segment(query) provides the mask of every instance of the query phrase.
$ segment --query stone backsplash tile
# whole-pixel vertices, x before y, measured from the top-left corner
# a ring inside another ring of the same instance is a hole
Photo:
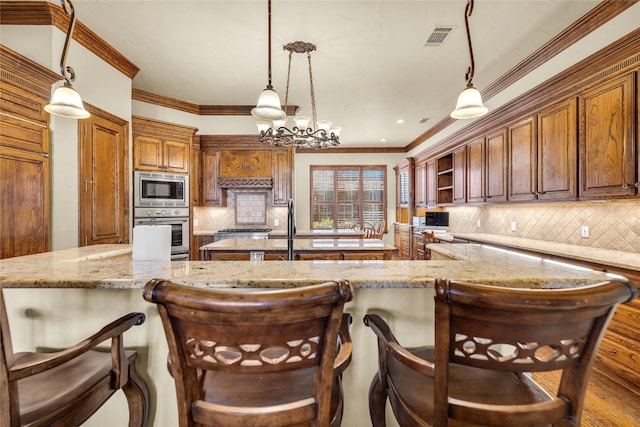
[[[526,238],[629,252],[640,253],[640,200],[620,200],[614,201],[545,203],[492,205],[484,206],[463,206],[446,208],[450,213],[450,231],[463,233],[487,233]],[[584,224],[589,227],[589,238],[581,238],[581,228]],[[511,231],[512,221],[516,223],[516,231]],[[481,226],[477,227],[478,218]]]

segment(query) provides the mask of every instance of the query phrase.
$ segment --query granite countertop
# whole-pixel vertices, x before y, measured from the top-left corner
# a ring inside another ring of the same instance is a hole
[[[134,262],[122,256],[131,252],[131,245],[98,245],[0,260],[0,287],[63,288],[102,288],[141,289],[151,278],[166,278],[186,285],[207,287],[246,288],[282,288],[316,284],[335,279],[348,279],[355,288],[421,288],[432,287],[435,279],[441,277],[499,286],[547,288],[570,287],[599,282],[610,277],[604,273],[581,268],[568,268],[564,265],[532,259],[471,244],[445,244],[454,252],[463,251],[456,261],[382,261],[372,260],[350,261],[267,261],[255,263],[248,261],[210,261]]]
[[[316,237],[325,238],[341,237],[346,238],[350,237],[357,238],[364,235],[364,231],[356,231],[348,229],[315,229],[311,230],[296,230],[294,238],[312,238]],[[277,229],[270,232],[270,238],[287,238],[287,230]]]
[[[319,238],[317,239],[302,239],[294,240],[293,245],[295,251],[339,251],[362,250],[394,250],[395,246],[388,244],[381,240],[373,239],[343,239]],[[201,250],[224,251],[287,251],[288,243],[286,239],[225,239],[205,245],[199,248]]]
[[[612,266],[636,271],[640,271],[640,254],[627,252],[575,245],[551,242],[539,240],[491,234],[477,233],[468,233],[464,234],[454,233],[455,237],[466,239],[477,242],[483,242],[524,250],[534,251],[540,253],[578,260],[592,263]]]

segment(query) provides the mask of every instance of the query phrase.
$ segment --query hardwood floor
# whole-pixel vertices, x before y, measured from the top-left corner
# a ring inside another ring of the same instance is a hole
[[[602,374],[593,370],[587,391],[582,420],[582,427],[633,427],[640,426],[640,395],[634,393],[612,381]],[[556,385],[559,380],[558,371],[546,373],[537,373],[532,375],[533,379],[544,388],[548,390]]]

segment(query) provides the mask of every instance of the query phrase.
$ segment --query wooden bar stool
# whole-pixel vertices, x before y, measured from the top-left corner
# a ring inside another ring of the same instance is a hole
[[[450,425],[523,426],[544,425],[579,426],[590,371],[603,334],[618,305],[637,297],[638,289],[628,281],[612,280],[595,285],[569,289],[518,289],[457,282],[440,279],[436,281],[435,314],[435,346],[415,349],[404,349],[379,315],[366,315],[363,322],[377,334],[379,347],[379,369],[373,378],[369,392],[369,408],[373,426],[385,426],[385,403],[388,398],[396,418],[401,426],[445,426]],[[562,374],[556,393],[549,395],[526,373],[561,370]]]
[[[13,353],[10,332],[2,290],[0,290],[0,426],[14,427],[26,425],[31,426],[78,426],[88,419],[119,389],[123,389],[129,405],[129,427],[146,426],[149,412],[148,387],[135,369],[136,352],[123,347],[123,333],[133,326],[142,324],[145,320],[144,313],[130,313],[111,323],[92,336],[65,350],[53,353],[43,353],[27,352]],[[98,345],[111,339],[111,353],[92,350]]]
[[[350,315],[343,313],[343,305],[352,299],[352,287],[345,281],[333,282],[293,289],[261,291],[219,290],[183,286],[156,278],[148,283],[144,292],[145,299],[156,304],[162,320],[169,347],[170,369],[175,381],[180,426],[209,425],[231,427],[340,426],[343,404],[341,375],[351,361],[352,345],[348,330]]]

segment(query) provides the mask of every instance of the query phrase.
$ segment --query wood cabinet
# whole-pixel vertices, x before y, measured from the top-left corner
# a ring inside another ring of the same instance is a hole
[[[634,300],[629,303],[619,305],[615,315],[610,323],[601,343],[594,369],[603,373],[610,378],[636,393],[640,395],[640,331],[637,326],[640,318],[640,302]]]
[[[635,174],[636,157],[634,147],[634,74],[628,74],[618,78],[610,80],[587,91],[579,97],[580,124],[579,147],[579,195],[581,199],[634,196],[637,192]]]
[[[481,139],[467,144],[467,201],[470,203],[481,202],[485,201],[485,139]]]
[[[200,158],[200,189],[201,193],[200,200],[202,206],[226,206],[226,192],[221,189],[218,184],[218,180],[220,168],[220,160],[221,154],[220,150],[210,149],[205,149],[201,147]]]
[[[577,198],[577,140],[576,101],[573,97],[548,107],[537,114],[538,134],[537,157],[537,174],[538,182],[536,194],[539,200],[572,199]]]
[[[286,150],[272,151],[272,176],[273,180],[272,185],[272,204],[275,206],[287,206],[289,199],[293,198],[293,178],[294,174],[293,151],[293,147]]]
[[[450,153],[438,158],[436,161],[436,192],[437,204],[450,204],[453,200],[453,154]]]
[[[424,238],[422,233],[422,229],[414,226],[412,236],[412,260],[425,260],[425,253]]]
[[[426,164],[426,178],[427,206],[435,206],[437,203],[437,168],[435,159],[430,159]]]
[[[61,78],[60,76],[1,45],[0,46],[0,111],[0,159],[0,258],[5,258],[33,254],[48,251],[50,247],[50,200],[49,115],[43,110],[50,97],[52,84]]]
[[[466,150],[464,146],[453,151],[453,204],[462,204],[466,202]]]
[[[428,203],[427,198],[427,167],[426,162],[421,162],[415,164],[414,179],[414,188],[415,206],[427,206]]]
[[[411,246],[411,233],[412,227],[407,224],[401,224],[396,222],[394,225],[394,245],[396,248],[397,257],[400,259],[407,260],[412,259]]]
[[[502,129],[487,136],[485,140],[485,148],[486,152],[485,169],[486,191],[485,196],[488,202],[503,202],[507,200],[508,164],[508,138],[506,129]]]
[[[135,170],[168,172],[173,173],[189,173],[192,137],[198,129],[190,127],[139,117],[132,117],[133,141],[133,157]]]
[[[509,145],[508,154],[508,168],[509,172],[508,193],[508,199],[511,201],[524,201],[537,199],[537,136],[536,116],[531,116],[508,127],[508,141]]]

